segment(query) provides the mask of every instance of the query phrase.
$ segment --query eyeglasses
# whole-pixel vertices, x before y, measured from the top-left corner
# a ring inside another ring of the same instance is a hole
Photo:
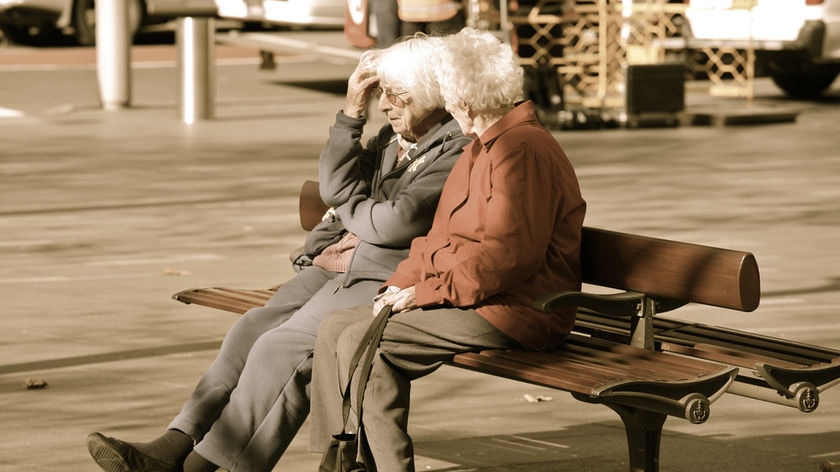
[[[409,93],[408,91],[398,92],[394,92],[390,90],[385,89],[378,87],[374,88],[372,92],[374,97],[378,99],[384,94],[389,103],[393,105],[401,106],[405,105],[405,101],[401,96]]]

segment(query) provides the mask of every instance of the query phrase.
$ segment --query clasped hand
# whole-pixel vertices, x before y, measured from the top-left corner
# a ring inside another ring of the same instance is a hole
[[[377,316],[382,309],[388,305],[392,305],[392,313],[397,313],[417,308],[415,296],[415,287],[413,286],[403,289],[399,289],[396,287],[389,287],[386,291],[381,293],[374,298],[373,312],[373,316]]]

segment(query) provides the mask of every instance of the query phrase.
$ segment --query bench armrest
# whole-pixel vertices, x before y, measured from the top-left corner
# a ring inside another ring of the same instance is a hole
[[[636,316],[639,312],[644,295],[636,292],[623,292],[611,294],[595,294],[577,291],[560,291],[541,297],[535,301],[534,308],[544,312],[552,312],[559,308],[568,307],[585,308],[610,317],[625,318]]]
[[[597,314],[613,318],[626,319],[641,315],[645,294],[634,292],[622,292],[610,294],[596,294],[578,291],[560,291],[542,297],[536,300],[534,304],[535,308],[544,312],[550,312],[563,307],[576,307],[586,309]],[[663,313],[685,305],[688,302],[668,298],[646,296],[655,303],[656,313]]]

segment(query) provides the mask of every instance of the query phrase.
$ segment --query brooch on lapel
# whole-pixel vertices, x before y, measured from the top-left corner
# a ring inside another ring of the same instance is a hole
[[[413,160],[407,169],[407,172],[415,172],[420,165],[425,161],[426,156],[424,155],[419,158],[415,160]]]

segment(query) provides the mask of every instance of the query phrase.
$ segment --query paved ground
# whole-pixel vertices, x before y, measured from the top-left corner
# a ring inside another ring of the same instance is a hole
[[[332,117],[342,104],[342,86],[348,67],[285,58],[277,72],[259,72],[252,57],[218,63],[216,119],[189,126],[179,123],[175,109],[175,72],[165,59],[134,66],[132,109],[108,113],[98,108],[95,71],[91,68],[0,66],[0,110],[13,117],[0,118],[0,391],[0,472],[96,471],[85,449],[85,435],[96,430],[131,440],[145,440],[159,433],[183,402],[210,361],[234,316],[169,300],[170,294],[185,288],[210,285],[264,287],[283,281],[291,275],[286,255],[304,239],[296,221],[296,194],[302,179],[315,177],[317,156]],[[840,245],[840,147],[840,89],[820,103],[785,102],[769,83],[761,83],[759,103],[772,107],[796,107],[802,111],[795,123],[744,127],[688,127],[657,129],[558,132],[556,136],[575,163],[588,204],[588,225],[754,251],[762,271],[763,301],[756,313],[744,314],[695,306],[684,307],[677,316],[840,349]],[[416,383],[412,424],[420,471],[619,471],[627,469],[624,437],[618,417],[606,408],[578,403],[565,394],[447,368]],[[669,419],[662,445],[662,471],[742,471],[817,472],[822,461],[840,462],[840,388],[824,392],[820,409],[811,415],[728,396],[713,404],[711,420],[700,426]],[[305,452],[306,426],[275,470],[315,471],[319,458]],[[29,377],[48,382],[46,389],[24,389]],[[526,403],[524,394],[551,396],[552,402]],[[706,103],[707,97],[692,90],[688,103]],[[739,100],[727,100],[723,106],[744,107]]]

